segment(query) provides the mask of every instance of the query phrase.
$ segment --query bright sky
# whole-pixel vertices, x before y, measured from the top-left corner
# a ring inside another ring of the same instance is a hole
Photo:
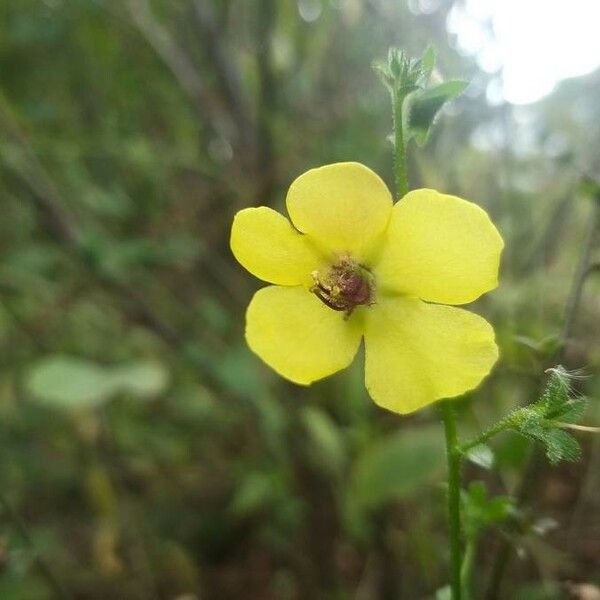
[[[491,73],[502,67],[502,96],[511,103],[522,104],[533,102],[548,94],[560,79],[582,75],[600,67],[600,0],[465,0],[465,8],[455,8],[449,18],[448,27],[451,32],[457,34],[459,49],[469,54],[476,54],[482,68]]]

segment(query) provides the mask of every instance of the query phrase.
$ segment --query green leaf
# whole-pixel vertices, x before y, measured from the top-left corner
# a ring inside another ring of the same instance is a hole
[[[97,406],[110,398],[118,386],[111,376],[101,367],[87,360],[62,356],[50,356],[37,363],[30,371],[26,379],[26,389],[36,400],[53,407],[68,409],[89,408]]]
[[[548,459],[552,464],[556,464],[563,460],[573,462],[581,459],[581,449],[579,443],[572,435],[561,429],[554,429],[549,431],[546,440],[546,454]]]
[[[344,465],[346,455],[344,441],[339,429],[332,419],[323,411],[314,407],[305,407],[301,413],[301,417],[308,434],[310,443],[309,448],[313,462],[318,464],[324,470],[331,474],[340,473]]]
[[[485,469],[491,469],[494,464],[494,454],[491,448],[487,445],[483,444],[479,444],[473,448],[467,453],[466,458],[475,464]]]
[[[428,82],[436,63],[437,55],[436,50],[434,46],[429,44],[423,53],[421,60],[421,66],[423,73],[422,79],[425,86]]]
[[[575,399],[571,400],[562,406],[556,417],[556,419],[565,423],[577,423],[582,419],[587,407],[587,400],[583,399]]]
[[[565,404],[569,402],[571,389],[570,382],[570,375],[560,364],[558,366],[549,370],[550,376],[539,402],[545,408],[545,418],[554,418]]]
[[[446,103],[459,95],[464,91],[468,84],[467,82],[458,80],[452,80],[420,92],[415,93],[407,100],[407,141],[414,137],[419,145],[424,145],[428,138],[436,117],[442,108]]]
[[[233,514],[238,517],[244,517],[250,514],[255,513],[269,505],[274,497],[272,477],[262,472],[251,472],[245,476],[235,494],[230,507]]]
[[[493,525],[505,521],[514,511],[514,503],[513,499],[507,496],[498,496],[490,498],[486,487],[484,483],[480,481],[472,482],[467,491],[462,491],[461,498],[463,505],[465,534],[472,539],[478,537],[481,532]]]
[[[155,361],[137,361],[124,365],[111,368],[110,376],[116,388],[120,390],[129,392],[134,395],[141,398],[154,397],[164,391],[168,383],[168,373],[163,365]]]
[[[376,442],[365,451],[357,460],[353,474],[351,488],[356,502],[364,508],[375,508],[393,500],[409,496],[434,479],[443,468],[445,460],[443,438],[437,426],[427,426],[407,431],[399,431]]]
[[[451,587],[448,585],[437,590],[435,596],[435,600],[452,600],[452,592]]]
[[[28,392],[34,400],[51,407],[65,410],[88,409],[96,407],[106,402],[119,393],[129,393],[140,398],[153,397],[164,391],[168,381],[168,374],[165,367],[154,361],[139,361],[112,367],[106,367],[84,359],[59,355],[53,355],[42,359],[33,366],[26,375],[25,386]]]

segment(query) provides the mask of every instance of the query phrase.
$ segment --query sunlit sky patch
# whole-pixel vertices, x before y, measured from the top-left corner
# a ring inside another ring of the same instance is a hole
[[[589,73],[600,66],[600,36],[598,30],[600,19],[600,0],[570,0],[566,2],[555,0],[465,0],[464,7],[455,7],[448,18],[448,31],[457,35],[459,49],[466,53],[476,55],[480,66],[489,73],[502,69],[501,97],[514,104],[524,104],[534,102],[549,93],[560,80]]]

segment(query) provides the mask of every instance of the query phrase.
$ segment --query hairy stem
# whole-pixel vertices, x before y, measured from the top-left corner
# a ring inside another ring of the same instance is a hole
[[[461,600],[461,574],[462,558],[461,535],[460,506],[460,464],[461,456],[459,452],[454,407],[451,401],[442,401],[442,412],[445,432],[448,475],[447,507],[448,513],[450,559],[452,600]]]
[[[512,414],[502,419],[496,424],[469,441],[464,443],[458,447],[458,451],[462,456],[477,446],[484,443],[496,435],[510,428],[513,424],[515,419],[513,414]]]
[[[399,200],[409,191],[407,171],[406,149],[403,130],[403,106],[405,97],[403,93],[396,91],[392,91],[393,120],[394,136],[394,166],[396,189]]]

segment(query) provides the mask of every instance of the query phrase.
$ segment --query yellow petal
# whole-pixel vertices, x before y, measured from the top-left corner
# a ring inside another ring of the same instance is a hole
[[[344,321],[344,313],[335,311],[327,307],[304,287],[286,287],[270,286],[257,291],[248,307],[246,317],[246,338],[250,347],[261,359],[282,376],[296,383],[306,385],[348,366],[356,354],[362,335],[362,329],[358,320],[354,316]]]
[[[403,414],[414,411],[439,399],[457,396],[476,387],[491,370],[498,357],[498,350],[494,340],[494,331],[487,321],[475,314],[459,308],[425,303],[415,298],[383,298],[368,311],[365,331],[366,365],[366,386],[373,400],[379,405],[391,411]]]
[[[500,256],[503,246],[502,238],[484,210],[474,204],[453,196],[441,194],[433,190],[423,189],[410,192],[394,206],[384,246],[375,269],[375,275],[380,286],[398,293],[418,297],[424,300],[446,304],[461,304],[471,302],[484,293],[496,287]]]
[[[267,207],[241,209],[235,216],[231,233],[230,244],[233,254],[242,265],[255,276],[265,281],[282,285],[312,285],[311,272],[318,268],[321,263],[319,255],[304,235],[297,232],[283,215]]]
[[[359,163],[347,162],[328,165],[307,171],[293,182],[288,192],[286,201],[289,214],[292,221],[297,229],[307,234],[323,247],[339,254],[350,254],[359,259],[365,259],[370,251],[372,246],[384,232],[390,217],[392,205],[392,198],[384,182],[371,170]]]

